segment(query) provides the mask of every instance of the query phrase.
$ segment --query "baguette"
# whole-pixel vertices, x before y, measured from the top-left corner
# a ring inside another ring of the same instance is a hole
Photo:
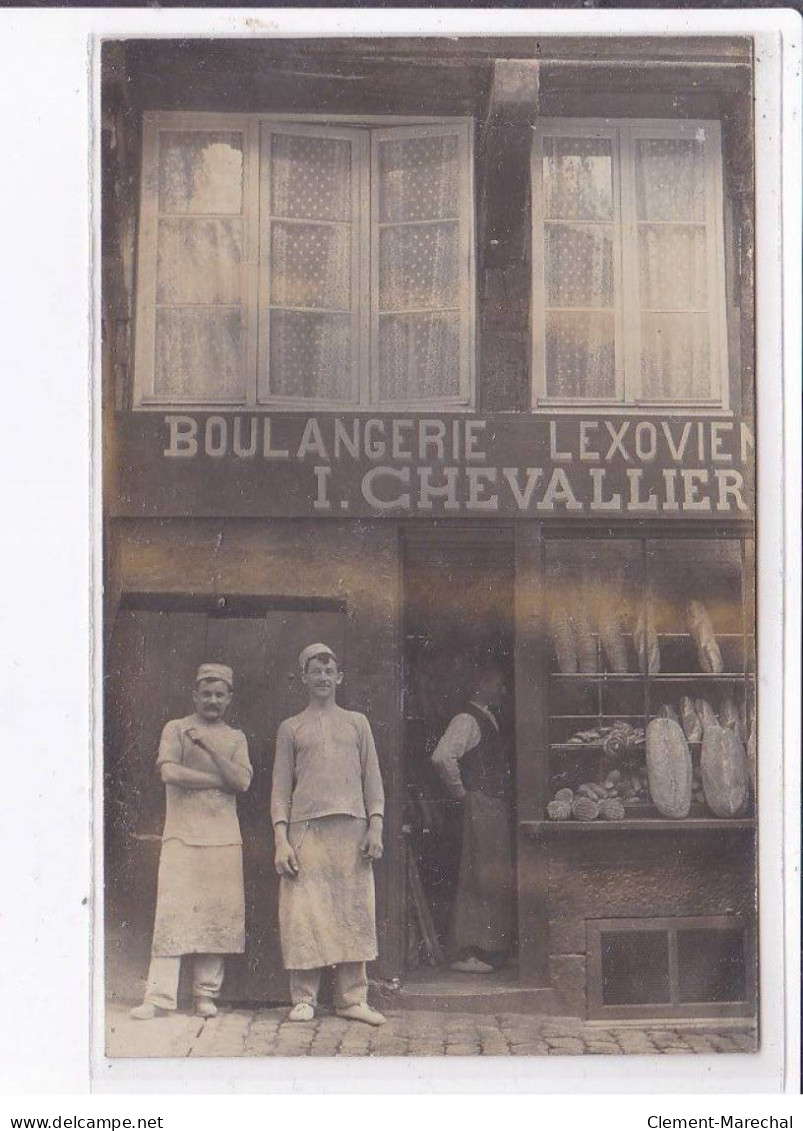
[[[701,670],[707,673],[718,674],[723,671],[723,663],[721,654],[710,618],[704,604],[697,600],[691,600],[687,606],[688,625],[696,646]]]
[[[634,632],[634,641],[639,662],[639,670],[651,674],[660,674],[660,652],[658,638],[654,626],[653,611],[649,600],[644,600]]]

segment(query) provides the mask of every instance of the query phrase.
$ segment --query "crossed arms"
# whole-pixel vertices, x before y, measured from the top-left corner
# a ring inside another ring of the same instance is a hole
[[[219,789],[228,792],[244,792],[249,788],[252,774],[247,758],[247,749],[243,735],[244,761],[237,758],[238,750],[231,759],[217,752],[212,746],[207,744],[194,728],[189,728],[183,733],[208,757],[209,769],[198,769],[185,766],[171,757],[172,736],[164,735],[158,768],[162,782],[191,790]],[[180,757],[180,735],[176,734],[179,744]]]

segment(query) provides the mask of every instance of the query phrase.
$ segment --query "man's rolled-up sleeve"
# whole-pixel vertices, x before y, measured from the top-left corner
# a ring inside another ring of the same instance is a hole
[[[163,765],[169,763],[181,765],[183,761],[182,734],[178,720],[172,720],[165,725],[162,732],[156,764],[157,771]]]
[[[467,713],[460,713],[453,718],[435,749],[432,756],[432,762],[439,774],[451,798],[461,798],[465,792],[462,781],[459,764],[461,758],[478,744],[481,738],[479,727],[475,719]]]
[[[235,763],[247,771],[249,778],[249,786],[253,775],[253,769],[250,761],[247,738],[243,732],[238,732],[238,736],[232,758]]]
[[[277,733],[272,784],[271,809],[271,819],[274,826],[278,823],[289,823],[293,783],[294,759],[294,750],[293,733],[286,720],[280,726]]]
[[[369,818],[375,815],[384,816],[384,791],[376,748],[370,724],[364,715],[360,715],[360,754],[362,778],[363,797],[366,813]]]

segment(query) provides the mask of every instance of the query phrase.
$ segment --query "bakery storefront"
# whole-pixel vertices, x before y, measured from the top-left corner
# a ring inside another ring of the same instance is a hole
[[[226,979],[225,996],[241,1003],[286,1001],[276,922],[277,883],[267,810],[277,724],[303,704],[295,657],[310,640],[324,640],[344,659],[343,703],[370,716],[387,793],[386,854],[377,874],[380,956],[372,973],[381,990],[407,1005],[468,993],[466,978],[448,972],[449,927],[460,849],[459,816],[431,768],[432,750],[470,691],[472,657],[490,652],[505,669],[509,691],[502,721],[511,747],[516,888],[516,960],[486,983],[486,998],[596,1018],[754,1016],[756,1008],[756,805],[751,43],[738,39],[113,42],[104,46],[103,143],[107,991],[134,1000],[147,967],[163,801],[153,762],[163,721],[184,713],[194,666],[208,658],[231,664],[238,680],[231,720],[248,734],[255,782],[240,804],[246,868],[247,948]]]

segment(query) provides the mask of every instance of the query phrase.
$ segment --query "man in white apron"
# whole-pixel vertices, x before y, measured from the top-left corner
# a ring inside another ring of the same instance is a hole
[[[460,868],[452,921],[454,959],[451,968],[462,973],[487,974],[506,961],[513,943],[513,879],[510,807],[510,762],[496,713],[505,695],[504,673],[493,661],[478,666],[472,694],[460,713],[454,716],[431,757],[450,797],[462,802],[463,812]]]
[[[244,893],[241,838],[235,795],[249,789],[252,773],[245,734],[222,721],[233,694],[233,673],[229,666],[208,662],[199,668],[193,693],[195,713],[166,724],[161,739],[156,765],[166,789],[166,814],[160,858],[152,954],[144,1002],[130,1012],[133,1019],[146,1020],[177,1007],[177,993],[182,955],[193,955],[193,995],[196,1014],[209,1018],[218,1012],[214,1000],[219,994],[224,976],[224,955],[244,951]]]
[[[290,974],[291,1021],[310,1021],[314,1018],[322,967],[334,967],[334,1006],[339,1016],[373,1025],[384,1024],[385,1017],[367,1004],[366,962],[377,957],[373,862],[381,858],[384,799],[378,759],[370,726],[365,715],[343,709],[336,704],[336,690],[343,678],[334,652],[322,643],[307,646],[299,656],[300,673],[310,699],[305,711],[282,722],[277,734],[271,807],[276,843],[276,869],[281,877],[279,907],[280,936],[284,963]]]

